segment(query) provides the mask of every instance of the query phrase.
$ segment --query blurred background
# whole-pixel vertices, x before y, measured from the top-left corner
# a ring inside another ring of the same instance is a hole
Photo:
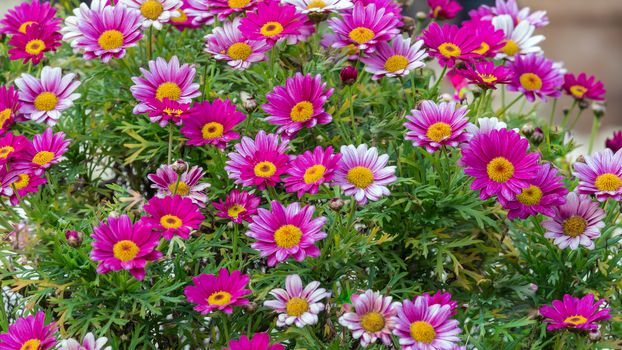
[[[595,149],[603,148],[604,140],[612,135],[614,130],[622,129],[622,20],[622,0],[518,0],[519,6],[527,6],[534,10],[546,10],[551,23],[546,27],[539,29],[536,33],[545,35],[547,39],[541,45],[547,57],[556,61],[563,61],[567,70],[575,74],[583,71],[603,81],[607,90],[607,111],[603,121],[603,126],[596,141]],[[584,144],[591,128],[592,114],[585,111],[576,129],[576,138]],[[483,4],[492,4],[495,0],[458,0],[464,7],[463,16],[467,16],[468,10]],[[0,0],[0,17],[9,9],[24,0]],[[426,0],[414,0],[414,7],[410,8],[411,16],[419,9],[427,11]],[[541,106],[541,115],[548,116],[548,106]],[[568,107],[571,102],[569,98],[564,98],[561,107]],[[561,108],[558,107],[558,118],[561,118]]]

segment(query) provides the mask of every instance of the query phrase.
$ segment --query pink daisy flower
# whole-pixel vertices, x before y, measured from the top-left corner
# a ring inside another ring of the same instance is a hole
[[[209,25],[214,23],[215,15],[211,12],[209,7],[208,0],[186,0],[188,4],[188,8],[186,11],[187,15],[192,18],[192,24],[197,27],[205,24]]]
[[[156,98],[149,99],[146,103],[149,107],[148,114],[149,118],[152,123],[158,123],[159,126],[164,127],[171,121],[177,125],[181,125],[183,121],[189,118],[190,107],[190,103],[181,103],[177,101],[173,101],[166,97],[161,101]]]
[[[451,315],[455,315],[457,307],[458,307],[458,303],[452,299],[452,294],[448,292],[443,292],[439,290],[431,295],[427,293],[421,295],[428,301],[428,306],[437,305],[443,306],[447,305],[450,307]]]
[[[183,135],[189,138],[187,144],[199,146],[208,145],[213,145],[222,150],[226,147],[227,143],[240,137],[233,129],[247,118],[245,114],[237,111],[236,106],[228,100],[215,99],[212,103],[206,101],[195,104],[189,114],[183,126],[180,130]]]
[[[155,61],[148,62],[149,70],[140,67],[143,77],[131,77],[134,84],[130,89],[134,97],[140,102],[133,110],[133,114],[141,114],[146,113],[153,109],[148,103],[151,99],[157,99],[161,101],[165,98],[182,103],[191,103],[193,98],[200,95],[199,84],[193,83],[196,72],[194,65],[185,64],[181,65],[177,57],[173,56],[168,62],[159,56]]]
[[[605,300],[602,299],[597,302],[594,302],[595,295],[590,293],[582,298],[575,297],[568,294],[565,294],[562,300],[554,300],[551,306],[547,305],[541,307],[539,311],[541,315],[545,318],[544,322],[549,324],[546,329],[550,331],[560,329],[596,330],[600,327],[595,322],[606,320],[611,318],[610,309],[606,308],[598,310]]]
[[[53,133],[52,128],[47,128],[43,134],[38,134],[33,137],[33,142],[21,152],[15,165],[15,169],[32,169],[36,175],[41,175],[47,169],[53,165],[58,163],[63,154],[67,152],[71,140],[65,138],[64,132]]]
[[[314,205],[301,207],[299,203],[293,203],[285,207],[277,201],[271,201],[271,211],[262,208],[258,209],[257,215],[253,216],[247,235],[257,241],[251,245],[253,249],[259,250],[262,257],[267,257],[267,266],[274,266],[285,261],[291,257],[301,263],[307,256],[316,257],[320,255],[320,249],[314,244],[318,241],[323,239],[328,235],[322,229],[326,222],[326,217],[312,218],[315,209]]]
[[[508,15],[513,18],[516,24],[524,21],[539,28],[549,24],[549,20],[546,15],[546,11],[536,11],[531,13],[530,8],[527,7],[520,9],[519,8],[516,0],[496,0],[495,6],[483,5],[476,9],[469,12],[469,16],[473,19],[490,20],[494,17],[502,15]]]
[[[92,239],[93,237],[91,256],[92,260],[98,262],[97,272],[101,274],[105,274],[112,271],[127,270],[138,280],[143,280],[145,276],[145,267],[148,261],[155,261],[162,257],[162,253],[155,249],[160,241],[160,233],[153,230],[151,226],[139,221],[133,225],[128,215],[123,215],[117,218],[113,217],[109,217],[107,223],[102,222],[93,230]]]
[[[334,185],[341,187],[346,195],[354,196],[359,205],[365,205],[369,200],[376,201],[382,197],[390,195],[390,191],[386,186],[396,181],[395,170],[396,166],[387,166],[389,157],[387,154],[379,155],[376,147],[368,148],[367,144],[362,144],[357,147],[350,145],[341,147],[341,158],[336,172]]]
[[[9,40],[8,44],[14,47],[8,50],[10,60],[18,60],[23,59],[23,63],[25,64],[31,61],[35,66],[43,59],[46,52],[52,52],[57,50],[61,45],[60,41],[61,37],[60,33],[55,31],[51,31],[50,28],[37,24],[27,26],[25,33],[20,33],[16,34]]]
[[[496,84],[507,84],[511,82],[513,76],[513,72],[503,65],[495,66],[494,62],[488,61],[479,61],[472,64],[466,64],[466,69],[462,70],[462,74],[468,79],[470,84],[478,85],[482,89],[496,89]]]
[[[290,168],[288,171],[288,177],[284,179],[287,192],[297,192],[298,198],[300,198],[306,193],[314,194],[318,192],[320,186],[324,183],[329,183],[333,178],[338,163],[341,158],[341,154],[334,154],[332,146],[328,146],[325,151],[321,146],[317,146],[313,151],[307,151],[290,162]]]
[[[366,7],[370,5],[374,5],[378,9],[385,9],[385,13],[390,13],[394,15],[394,16],[398,18],[398,26],[401,26],[403,24],[401,20],[402,16],[401,17],[402,10],[401,6],[393,0],[354,0],[355,3],[359,3]]]
[[[178,11],[182,5],[182,0],[119,0],[119,4],[123,4],[132,9],[136,9],[140,12],[142,19],[142,27],[146,29],[147,28],[152,27],[158,30],[162,29],[162,25],[170,22],[171,18],[178,17],[182,14]]]
[[[455,18],[460,11],[462,10],[462,6],[457,2],[453,0],[427,0],[427,3],[430,8],[430,11],[428,15],[431,18],[439,20],[446,20]]]
[[[342,13],[345,10],[349,9],[353,7],[353,2],[350,0],[284,0],[284,2],[295,6],[298,11],[302,13],[310,15],[317,14]]]
[[[588,250],[595,247],[593,240],[600,237],[600,231],[606,225],[603,221],[606,214],[604,210],[600,208],[598,204],[592,201],[590,197],[578,194],[574,192],[570,192],[566,197],[565,203],[555,208],[554,213],[551,219],[543,222],[542,225],[547,231],[544,236],[547,238],[553,239],[555,244],[562,249],[569,247],[573,250],[577,249],[579,245],[585,246]]]
[[[412,115],[405,116],[408,121],[403,125],[411,131],[406,132],[405,140],[411,140],[414,147],[425,147],[429,153],[433,153],[442,147],[447,146],[456,147],[461,143],[468,141],[469,138],[464,129],[470,124],[467,118],[468,110],[466,106],[458,106],[456,103],[442,102],[438,104],[428,100],[421,103],[418,110],[416,109],[411,110]]]
[[[176,195],[174,196],[167,196],[162,198],[154,197],[144,206],[144,210],[149,216],[142,217],[141,220],[150,225],[158,232],[162,232],[164,239],[171,240],[174,236],[178,236],[184,239],[188,239],[190,235],[191,231],[198,229],[205,218],[201,213],[198,206],[193,203],[191,199]]]
[[[20,200],[28,194],[38,192],[40,186],[48,182],[46,179],[38,175],[27,169],[16,169],[11,172],[13,176],[16,176],[10,184],[11,193],[8,194],[10,203],[15,206],[19,204]]]
[[[336,35],[335,42],[331,45],[335,48],[349,47],[369,53],[374,52],[378,43],[389,41],[399,34],[398,24],[400,23],[399,17],[392,13],[386,8],[379,8],[373,3],[366,6],[361,2],[356,2],[352,11],[348,11],[339,18],[337,17],[329,19],[328,23],[330,27]]]
[[[73,101],[79,98],[81,95],[73,92],[80,86],[80,81],[74,81],[75,74],[71,73],[63,76],[61,68],[53,68],[46,66],[42,68],[40,80],[26,73],[14,81],[19,90],[19,98],[22,103],[20,112],[24,114],[26,118],[39,123],[45,123],[51,126],[55,125],[60,117],[61,112],[73,106]]]
[[[472,51],[481,58],[490,58],[495,57],[498,51],[505,46],[505,35],[503,30],[497,29],[495,27],[490,21],[470,21],[464,23],[463,27],[470,32],[476,42],[479,43],[479,48]]]
[[[425,66],[424,60],[429,55],[422,49],[423,41],[420,40],[411,45],[411,38],[404,39],[402,35],[398,35],[391,43],[385,42],[379,43],[374,52],[360,59],[366,65],[365,70],[373,75],[372,79],[377,80],[385,76],[390,77],[396,77],[408,75],[412,70]]]
[[[285,140],[279,141],[279,137],[274,134],[267,134],[262,130],[257,133],[254,140],[248,137],[243,137],[240,143],[235,146],[236,152],[232,152],[227,155],[229,159],[226,163],[225,170],[229,173],[229,178],[234,179],[236,184],[240,184],[244,186],[257,186],[258,190],[262,190],[269,186],[274,186],[281,181],[281,175],[287,172],[289,165],[289,157],[285,153],[289,143]]]
[[[582,100],[586,99],[596,101],[604,101],[605,97],[606,91],[602,82],[598,80],[593,76],[588,76],[583,72],[576,76],[569,73],[564,75],[564,83],[562,87],[567,94],[577,100]]]
[[[614,154],[610,149],[607,148],[602,151],[594,153],[592,156],[585,156],[585,163],[577,162],[574,165],[574,171],[573,175],[579,179],[578,193],[582,194],[595,195],[598,200],[604,203],[609,197],[619,202],[622,198],[622,151],[618,151]]]
[[[240,191],[234,188],[226,197],[225,201],[213,202],[212,204],[218,211],[216,216],[230,220],[238,224],[242,223],[243,221],[252,222],[251,216],[255,214],[261,201],[261,198],[255,195],[245,191]]]
[[[162,198],[166,196],[177,195],[190,198],[192,202],[196,204],[200,207],[204,207],[208,199],[205,193],[210,184],[206,182],[201,182],[205,173],[202,168],[195,166],[186,170],[179,175],[171,165],[162,165],[157,170],[155,174],[149,174],[148,178],[152,183],[151,188],[158,190],[157,195]]]
[[[13,86],[0,86],[0,135],[3,135],[8,129],[16,120],[19,115],[19,112],[21,108],[21,102],[19,101],[19,97],[18,92],[14,90]]]
[[[392,345],[391,334],[395,325],[395,317],[397,313],[396,306],[400,304],[392,301],[392,296],[384,296],[378,292],[368,290],[361,294],[353,294],[351,297],[352,305],[348,305],[348,311],[339,318],[339,323],[350,330],[354,339],[360,339],[361,347],[366,347],[374,343],[379,339],[387,346]]]
[[[184,293],[188,301],[196,305],[194,309],[204,315],[219,310],[230,315],[233,311],[233,307],[245,305],[249,303],[248,299],[243,298],[250,294],[251,290],[245,289],[250,279],[248,275],[242,274],[239,270],[235,270],[230,273],[227,269],[223,268],[219,270],[218,275],[208,274],[204,273],[193,278],[193,285],[185,286]]]
[[[223,21],[227,19],[230,15],[235,14],[245,13],[254,9],[257,3],[257,0],[207,0],[211,12],[220,20]]]
[[[477,55],[474,51],[480,48],[481,44],[468,28],[460,28],[455,25],[445,24],[442,27],[436,23],[433,23],[423,32],[422,37],[425,44],[429,48],[428,53],[438,59],[441,66],[453,67],[457,60],[461,60],[466,61],[471,59]]]
[[[24,2],[8,11],[5,16],[0,22],[0,33],[12,35],[21,33],[24,34],[29,26],[33,24],[37,24],[47,28],[52,32],[58,31],[61,19],[55,17],[56,15],[56,10],[52,7],[48,1],[34,0],[30,2]]]
[[[278,343],[272,344],[271,346],[269,334],[265,333],[257,333],[250,339],[244,335],[238,340],[231,340],[229,343],[229,347],[224,350],[285,350],[284,346]]]
[[[297,41],[296,37],[301,34],[300,29],[307,20],[305,15],[297,12],[294,6],[287,4],[280,4],[278,1],[269,0],[258,3],[255,11],[247,14],[247,16],[240,21],[239,29],[246,38],[250,40],[264,40],[272,45],[281,40],[287,40],[291,45]]]
[[[205,51],[213,55],[216,60],[223,60],[234,69],[241,70],[247,69],[253,63],[262,61],[266,59],[266,52],[270,50],[271,46],[264,40],[250,40],[245,37],[239,29],[240,23],[240,18],[236,18],[231,22],[225,22],[222,27],[215,27],[211,33],[205,36],[206,47]]]
[[[324,105],[333,93],[333,88],[326,89],[326,83],[323,83],[319,74],[315,76],[310,74],[304,75],[300,73],[296,73],[296,75],[287,79],[284,86],[277,86],[269,93],[266,96],[267,103],[262,105],[262,109],[269,115],[265,120],[274,125],[281,125],[277,132],[284,133],[289,138],[294,136],[297,132],[303,128],[311,128],[318,124],[322,125],[330,123],[333,117],[324,110]]]
[[[460,341],[458,335],[461,331],[457,320],[450,319],[452,311],[450,306],[437,304],[429,305],[426,297],[418,296],[413,301],[409,300],[404,300],[402,305],[396,305],[397,315],[393,320],[396,324],[393,333],[399,338],[399,342],[403,350],[441,350],[446,349],[451,346]]]
[[[607,148],[611,150],[615,153],[619,150],[622,149],[622,130],[619,130],[614,132],[612,137],[611,138],[607,138],[605,143],[606,147]],[[0,92],[0,111],[2,111],[1,102],[1,89]]]
[[[303,328],[307,325],[314,325],[318,323],[318,314],[324,310],[325,306],[321,301],[329,297],[331,293],[320,287],[319,281],[314,281],[303,287],[302,281],[299,275],[294,274],[286,276],[285,289],[279,288],[271,289],[270,294],[277,299],[265,301],[264,305],[278,313],[277,323],[277,327],[285,327],[294,324],[299,328]]]
[[[560,89],[563,83],[563,76],[555,66],[553,61],[546,59],[543,55],[530,54],[523,56],[519,56],[510,64],[509,68],[513,71],[514,75],[512,81],[508,87],[509,91],[515,91],[522,92],[529,102],[533,102],[537,96],[545,101],[547,97],[558,98],[561,94]]]
[[[14,323],[8,326],[8,332],[0,334],[0,349],[5,350],[47,350],[53,348],[56,344],[57,331],[58,327],[54,323],[45,325],[45,313],[40,311],[36,314],[18,318]]]
[[[60,350],[112,350],[112,346],[106,346],[107,341],[108,343],[108,338],[104,337],[96,338],[93,333],[89,332],[84,337],[81,344],[77,339],[71,338],[66,340],[62,340]]]
[[[25,137],[21,135],[15,135],[11,132],[7,132],[6,134],[0,137],[0,167],[4,167],[6,163],[7,163],[18,155],[20,155],[22,150],[30,146],[31,142]]]
[[[480,191],[480,198],[483,200],[496,195],[502,200],[511,201],[526,188],[530,187],[530,182],[535,178],[538,168],[539,153],[528,153],[529,143],[527,139],[523,138],[515,131],[504,129],[490,131],[486,133],[481,133],[474,137],[462,151],[462,158],[460,162],[464,169],[465,174],[475,178],[470,189]]]
[[[14,195],[14,188],[12,185],[15,181],[19,180],[19,176],[16,171],[8,171],[6,166],[0,166],[0,196],[4,196],[9,197]]]
[[[530,216],[540,213],[546,216],[552,217],[555,213],[553,208],[563,204],[568,191],[564,186],[563,177],[559,176],[557,170],[548,163],[538,166],[538,171],[535,178],[529,181],[529,187],[522,189],[520,193],[516,195],[514,200],[507,202],[502,202],[504,208],[508,210],[508,217],[511,221],[517,218],[524,219]]]
[[[182,31],[186,29],[186,28],[190,28],[195,29],[201,26],[194,23],[195,18],[191,12],[192,8],[190,4],[190,0],[182,0],[182,5],[177,11],[181,14],[177,17],[171,17],[170,22],[177,30]]]

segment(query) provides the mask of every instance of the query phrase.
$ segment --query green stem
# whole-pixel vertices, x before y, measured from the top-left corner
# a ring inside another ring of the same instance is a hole
[[[147,38],[147,57],[149,61],[151,61],[153,56],[153,47],[152,49],[153,43],[152,44],[153,38],[153,27],[150,27],[149,30]]]
[[[592,128],[590,136],[589,144],[588,149],[588,154],[592,154],[593,147],[597,132],[600,127],[600,118],[596,116],[594,116]]]
[[[433,86],[431,90],[432,91],[438,90],[437,89],[440,83],[444,77],[446,73],[448,68],[447,65],[445,65],[439,77]]]
[[[485,102],[488,91],[489,90],[483,90],[482,94],[480,95],[478,99],[478,103],[476,111],[476,115],[475,118],[479,118],[481,115],[481,108],[484,103]]]
[[[571,125],[569,129],[571,130],[574,129],[574,128],[576,124],[580,118],[581,115],[584,110],[585,109],[580,108],[578,111],[576,116]]]
[[[277,200],[278,200],[278,196],[274,187],[272,186],[267,186],[268,198],[270,201]]]
[[[503,115],[509,109],[523,97],[523,95],[522,94],[517,97],[511,102],[500,110],[496,112],[496,116],[499,117]]]
[[[352,126],[352,130],[353,130],[355,137],[357,134],[356,119],[354,113],[353,91],[353,88],[354,84],[350,85],[348,89],[349,93],[349,108],[350,118]]]
[[[351,199],[351,206],[348,218],[348,224],[350,225],[353,223],[355,214],[357,210],[357,203],[355,198],[353,196]]]
[[[554,99],[552,109],[549,117],[548,126],[546,129],[545,138],[546,136],[546,141],[549,152],[549,154],[551,150],[550,133],[550,132],[553,126],[554,120],[557,104],[557,99]]]
[[[561,125],[563,128],[566,128],[566,126],[569,116],[572,112],[577,104],[577,101],[575,100],[574,99],[573,103],[570,108],[565,114],[563,119]]]
[[[172,153],[173,133],[173,123],[169,123],[169,127],[168,148],[168,153],[167,160],[168,160],[167,164],[171,164],[172,158]]]
[[[234,231],[232,239],[232,252],[234,264],[234,269],[238,269],[238,261],[239,263],[238,256],[238,245],[239,229],[238,224],[234,223]]]

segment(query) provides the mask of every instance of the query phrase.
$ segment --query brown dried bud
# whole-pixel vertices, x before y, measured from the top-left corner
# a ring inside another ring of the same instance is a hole
[[[401,27],[403,33],[407,33],[409,34],[413,32],[416,26],[416,21],[414,18],[406,16],[402,17],[403,22],[402,29]]]
[[[344,200],[343,200],[340,198],[334,198],[330,200],[329,205],[330,208],[335,211],[339,211],[345,204]]]
[[[172,165],[171,163],[172,170],[176,172],[177,174],[181,174],[187,171],[188,167],[188,164],[182,160],[180,159],[178,160],[176,160]]]

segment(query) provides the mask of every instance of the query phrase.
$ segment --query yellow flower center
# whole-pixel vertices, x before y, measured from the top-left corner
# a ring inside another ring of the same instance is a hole
[[[479,48],[472,51],[478,54],[483,55],[487,53],[490,49],[490,47],[486,42],[482,42]]]
[[[171,22],[176,23],[184,23],[189,20],[188,19],[187,14],[181,9],[176,10],[180,13],[180,15],[176,17],[172,17],[171,19]]]
[[[344,49],[345,53],[349,55],[354,55],[359,53],[360,49],[356,46],[352,44],[348,44]]]
[[[243,206],[236,204],[232,206],[227,210],[227,215],[232,218],[238,218],[238,217],[241,213],[246,211],[246,210]]]
[[[595,185],[599,191],[616,191],[622,187],[622,179],[616,175],[611,173],[606,173],[598,176],[595,181]]]
[[[325,7],[326,7],[326,3],[324,1],[320,0],[313,0],[315,1],[311,1],[307,6],[307,9],[311,9],[316,8],[321,9]]]
[[[176,117],[180,117],[183,112],[183,110],[181,109],[174,109],[166,107],[163,111],[166,115],[173,117],[176,116]]]
[[[525,205],[530,206],[539,204],[543,195],[542,191],[539,187],[534,185],[530,185],[529,187],[522,190],[521,193],[516,196],[517,200],[521,203]]]
[[[156,93],[156,98],[161,102],[165,97],[172,101],[178,101],[181,96],[181,89],[176,83],[172,82],[165,82],[158,86]]]
[[[361,317],[361,325],[366,331],[374,333],[380,331],[384,328],[385,324],[385,319],[382,314],[372,311],[367,313]]]
[[[286,224],[277,229],[274,234],[274,240],[278,247],[287,249],[298,245],[300,241],[302,236],[302,232],[299,228],[295,226],[290,224]]]
[[[216,139],[222,137],[224,129],[224,128],[223,124],[216,122],[209,122],[202,127],[201,131],[202,133],[202,137],[207,140]]]
[[[352,184],[358,188],[364,189],[374,182],[374,177],[373,172],[369,168],[361,166],[357,166],[349,170],[345,178]]]
[[[508,56],[514,56],[519,53],[520,49],[519,45],[513,40],[509,39],[505,41],[505,45],[500,50],[500,51]]]
[[[425,135],[430,139],[436,142],[439,142],[445,139],[451,135],[452,130],[450,125],[446,123],[442,122],[437,122],[431,125],[430,125]]]
[[[100,47],[104,50],[111,50],[116,49],[124,45],[124,38],[123,33],[117,30],[107,30],[102,33],[98,39],[98,43]]]
[[[275,165],[271,162],[267,161],[262,161],[255,165],[254,170],[254,174],[259,177],[266,178],[273,176],[277,170]]]
[[[16,190],[20,190],[28,186],[30,180],[30,176],[26,174],[19,174],[19,179],[11,184],[14,189]]]
[[[114,257],[124,262],[129,261],[135,258],[138,253],[140,249],[133,241],[129,240],[121,240],[114,244],[113,249],[113,253]]]
[[[182,226],[182,220],[177,216],[166,214],[168,215],[165,215],[160,218],[160,222],[161,226],[167,229],[176,229]]]
[[[48,151],[40,151],[33,157],[32,162],[34,163],[42,166],[47,164],[53,160],[55,156],[56,155],[52,152]]]
[[[278,22],[271,21],[266,23],[265,23],[260,30],[261,34],[268,37],[272,37],[280,34],[284,29],[282,25]]]
[[[537,75],[533,73],[523,73],[520,77],[519,79],[521,84],[525,89],[529,91],[533,91],[541,89],[542,85],[542,81],[540,77]]]
[[[438,50],[441,54],[447,58],[458,57],[461,55],[461,50],[456,44],[446,42],[439,45]]]
[[[425,321],[417,321],[412,323],[410,327],[410,332],[412,337],[415,341],[420,342],[426,344],[431,344],[434,340],[436,336],[436,332],[433,326],[429,323]]]
[[[35,98],[34,104],[35,108],[40,111],[49,111],[54,110],[58,101],[58,97],[54,93],[50,92],[43,92]]]
[[[298,297],[294,297],[289,300],[286,305],[286,310],[288,315],[291,316],[298,317],[302,315],[309,310],[309,306],[307,301],[303,299]]]
[[[358,44],[362,44],[366,43],[374,38],[375,34],[373,31],[368,28],[364,27],[358,27],[349,32],[349,38]]]
[[[500,183],[504,183],[510,179],[513,175],[515,170],[514,165],[510,161],[503,157],[496,157],[487,164],[487,173],[490,179],[496,182]]]
[[[0,128],[3,128],[4,125],[7,120],[11,117],[12,111],[10,108],[3,109],[5,110],[0,111]]]
[[[575,315],[567,317],[564,321],[564,323],[568,323],[572,324],[576,326],[577,325],[585,324],[587,321],[588,320],[584,317],[580,315]]]
[[[46,46],[44,41],[39,39],[33,39],[28,42],[25,47],[25,50],[28,54],[33,55],[37,55],[41,53],[42,51],[46,49]]]
[[[232,295],[229,293],[225,291],[219,291],[212,293],[208,298],[208,304],[213,305],[227,305],[231,300]]]
[[[228,0],[228,6],[233,9],[237,9],[242,8],[246,6],[250,3],[250,0]]]
[[[569,88],[572,95],[579,99],[583,98],[583,97],[588,90],[586,87],[579,85],[575,85]]]
[[[492,83],[497,81],[497,77],[495,75],[491,74],[478,74],[482,81],[486,83]]]
[[[244,60],[248,58],[252,53],[252,49],[251,46],[245,43],[240,42],[238,43],[232,44],[227,50],[227,55],[231,58],[235,60]]]
[[[303,176],[303,179],[306,184],[310,184],[314,183],[323,178],[324,175],[326,171],[326,167],[320,164],[316,164],[306,169],[306,170]]]
[[[28,27],[29,26],[32,24],[37,24],[37,22],[31,21],[27,21],[23,23],[22,23],[19,28],[18,31],[21,33],[25,34]]]
[[[583,217],[574,215],[565,220],[562,225],[564,234],[570,237],[576,237],[584,233],[587,227],[588,223]]]
[[[183,181],[179,181],[179,183],[173,183],[167,188],[172,192],[170,193],[179,195],[183,197],[189,195],[190,191],[190,189],[188,185],[184,182]]]
[[[3,159],[7,158],[11,152],[12,153],[15,150],[14,147],[10,146],[2,146],[4,147],[0,147],[0,158]]]
[[[154,0],[147,0],[141,5],[140,10],[141,14],[146,18],[151,20],[155,20],[159,18],[159,16],[163,13],[164,9],[162,4],[158,1]]]
[[[405,56],[401,55],[394,55],[390,57],[389,57],[385,63],[384,65],[384,69],[389,72],[394,72],[405,69],[408,66],[409,62],[407,58]]]
[[[302,101],[298,103],[291,109],[290,114],[292,121],[299,122],[304,122],[308,120],[313,116],[314,112],[313,104],[309,101]]]
[[[21,348],[20,346],[20,350],[39,350],[40,342],[40,340],[38,339],[31,339],[22,344]]]

